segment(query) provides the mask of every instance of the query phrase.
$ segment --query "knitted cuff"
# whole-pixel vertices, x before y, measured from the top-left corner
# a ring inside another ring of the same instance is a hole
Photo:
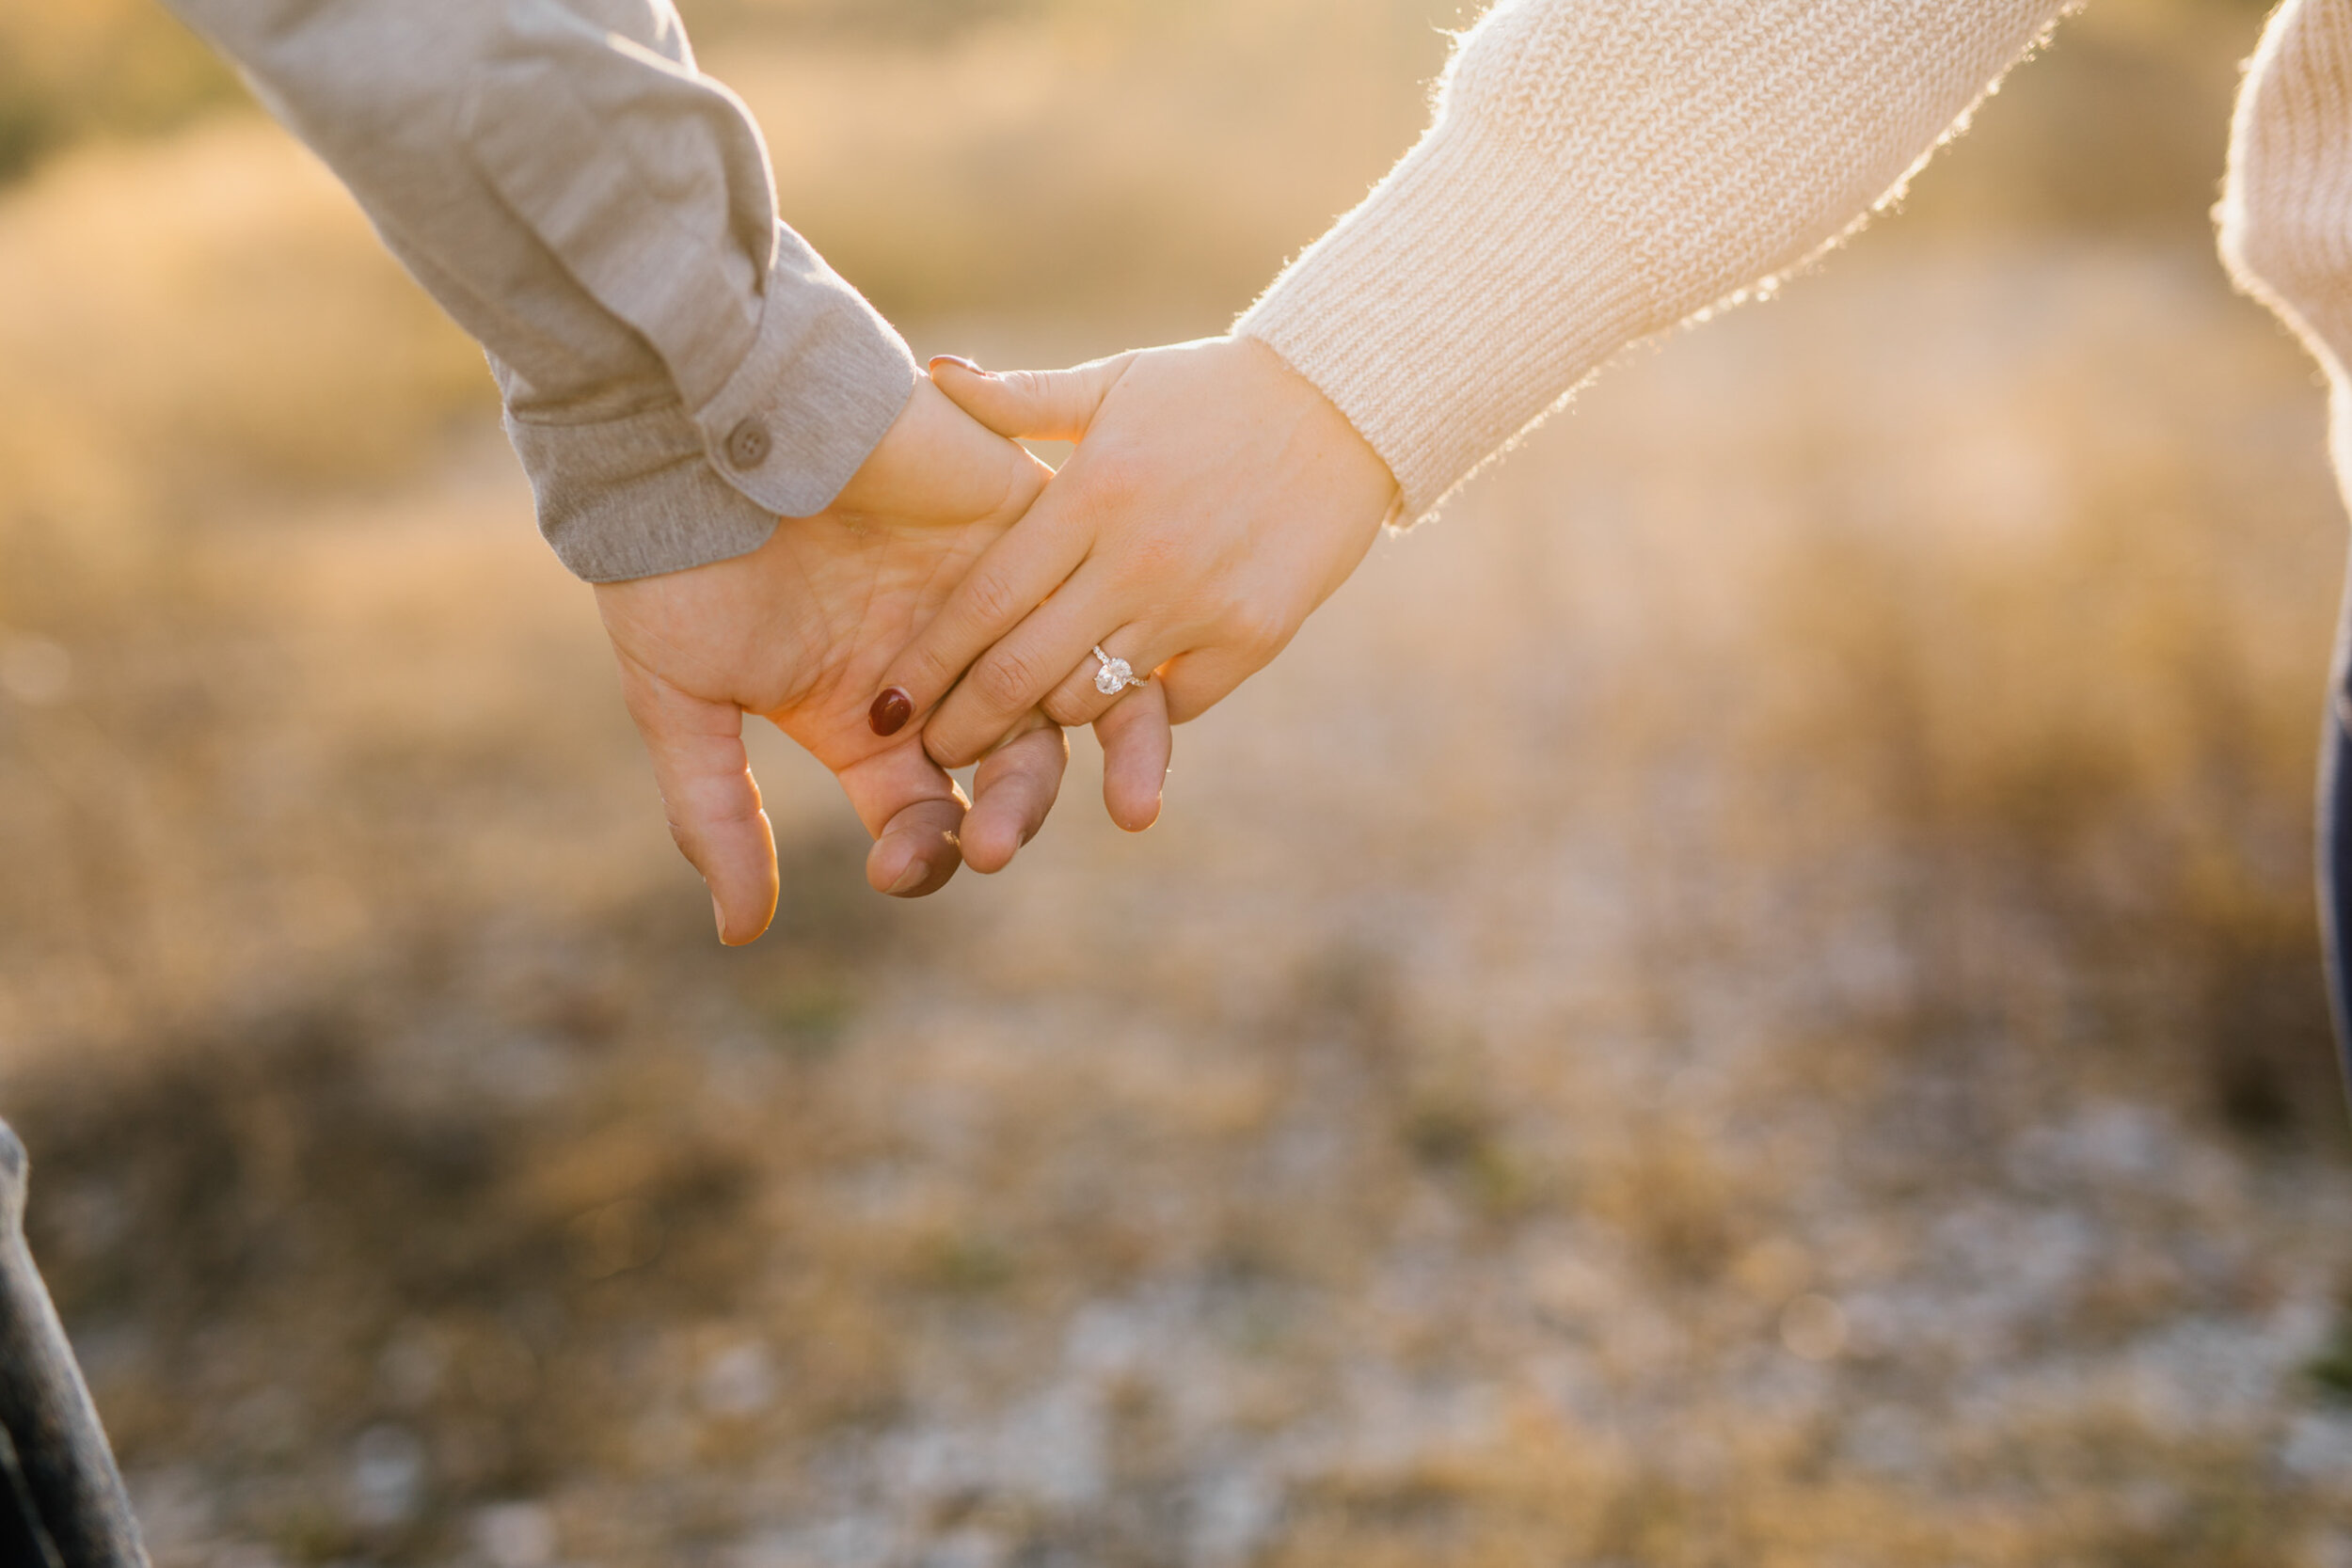
[[[1235,325],[1234,332],[1266,343],[1328,396],[1387,463],[1401,484],[1404,518],[1419,519],[1628,341],[1651,327],[1661,305],[1636,244],[1596,216],[1563,214],[1560,182],[1514,166],[1529,154],[1470,119],[1442,120],[1362,204],[1300,257]],[[1530,252],[1545,256],[1539,274],[1529,272]]]

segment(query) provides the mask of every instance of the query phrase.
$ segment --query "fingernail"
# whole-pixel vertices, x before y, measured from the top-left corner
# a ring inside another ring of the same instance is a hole
[[[879,736],[890,736],[899,732],[913,716],[914,706],[910,694],[894,686],[881,693],[870,706],[868,717],[869,728]]]
[[[929,878],[929,866],[918,858],[907,869],[889,890],[893,896],[901,896],[911,894]]]
[[[933,357],[929,363],[935,370],[940,364],[952,364],[983,378],[995,379],[994,374],[967,357],[952,355],[941,355]]]
[[[725,940],[727,926],[725,911],[714,893],[712,899],[714,917],[719,938],[723,944]]]

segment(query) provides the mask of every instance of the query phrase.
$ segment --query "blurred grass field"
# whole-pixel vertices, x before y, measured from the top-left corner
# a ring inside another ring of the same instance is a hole
[[[1633,356],[1431,527],[1387,543],[1277,666],[1181,737],[1164,824],[1131,841],[1101,820],[1086,740],[1057,817],[1012,872],[904,907],[864,892],[860,836],[824,775],[771,738],[756,752],[787,861],[780,929],[751,951],[717,950],[616,701],[590,602],[538,544],[478,357],[382,256],[348,200],[167,20],[125,0],[0,9],[0,1105],[35,1154],[32,1230],[165,1567],[334,1563],[841,1565],[1812,1565],[2334,1568],[2352,1562],[2352,1212],[2310,895],[2310,784],[2344,541],[2312,373],[2289,339],[2221,279],[2204,227],[2254,6],[2106,0],[2007,87],[1892,216],[1776,299]],[[785,212],[928,349],[1047,362],[1216,327],[1411,140],[1456,8],[1413,0],[710,1],[689,8],[707,66],[744,93],[771,136]]]

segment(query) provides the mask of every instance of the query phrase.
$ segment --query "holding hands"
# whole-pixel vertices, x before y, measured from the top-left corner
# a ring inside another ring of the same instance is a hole
[[[597,585],[597,605],[619,658],[625,700],[651,754],[674,839],[711,887],[721,940],[747,943],[767,927],[779,893],[772,834],[741,738],[744,714],[765,716],[833,770],[875,843],[866,862],[869,883],[882,893],[914,897],[938,890],[964,861],[984,871],[1001,868],[1043,822],[1068,762],[1062,732],[1036,713],[1017,717],[1005,741],[977,768],[970,800],[911,733],[895,740],[874,735],[866,717],[885,660],[936,612],[966,570],[1041,493],[1051,471],[1013,442],[988,433],[921,381],[897,422],[834,502],[817,515],[784,519],[759,550],[691,570]],[[1164,728],[1143,723],[1104,735],[1114,771],[1168,752]]]
[[[1196,718],[1273,657],[1364,556],[1396,496],[1388,468],[1325,398],[1260,343],[1225,338],[1122,355],[1064,372],[995,373],[943,357],[866,464],[823,513],[784,520],[759,550],[692,570],[597,586],[598,606],[620,662],[625,699],[651,753],[674,839],[711,887],[721,940],[741,944],[764,931],[779,895],[773,840],[741,736],[744,714],[766,716],[833,771],[871,835],[867,879],[878,892],[917,897],[944,886],[961,863],[1000,870],[1043,824],[1068,761],[1061,725],[1094,723],[1104,749],[1105,808],[1121,828],[1139,832],[1156,819],[1174,723]],[[1077,442],[1058,475],[1009,437]],[[1098,685],[1096,648],[1155,678]],[[969,799],[946,769],[977,763]]]

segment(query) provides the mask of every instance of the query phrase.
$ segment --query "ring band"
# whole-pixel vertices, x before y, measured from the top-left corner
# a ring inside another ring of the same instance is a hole
[[[1102,666],[1092,678],[1096,690],[1105,696],[1116,696],[1130,689],[1148,685],[1148,677],[1136,676],[1128,661],[1107,655],[1099,644],[1091,651]]]

